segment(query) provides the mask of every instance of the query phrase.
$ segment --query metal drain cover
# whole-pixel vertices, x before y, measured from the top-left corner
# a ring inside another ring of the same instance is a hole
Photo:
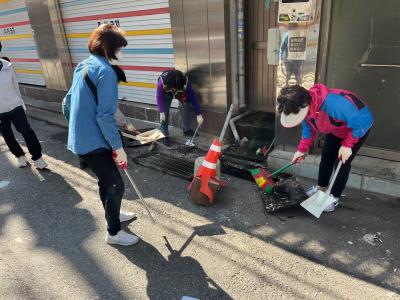
[[[162,172],[162,173],[170,175],[190,181],[193,179],[194,171],[194,162],[189,160],[185,160],[184,158],[180,158],[167,155],[163,153],[158,153],[154,155],[138,157],[134,158],[133,161],[138,164],[145,167]]]

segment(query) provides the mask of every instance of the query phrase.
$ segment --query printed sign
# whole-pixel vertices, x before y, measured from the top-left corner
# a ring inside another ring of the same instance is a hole
[[[290,30],[288,36],[288,59],[291,60],[306,60],[307,50],[307,30]]]

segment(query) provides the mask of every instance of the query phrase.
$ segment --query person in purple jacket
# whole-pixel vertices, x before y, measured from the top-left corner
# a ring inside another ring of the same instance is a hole
[[[189,136],[193,136],[194,132],[191,128],[191,106],[192,106],[197,117],[197,122],[200,126],[204,121],[201,112],[199,103],[191,85],[186,76],[180,70],[167,70],[160,75],[157,86],[157,104],[160,115],[160,128],[163,134],[165,135],[164,144],[170,146],[168,124],[169,126],[169,116],[171,104],[174,98],[175,98],[179,101],[183,108],[183,134]]]
[[[351,163],[359,150],[366,140],[374,121],[372,114],[364,101],[351,92],[338,89],[330,89],[322,84],[316,84],[309,90],[297,85],[289,86],[282,89],[277,99],[278,104],[277,109],[281,116],[281,124],[288,129],[302,124],[303,134],[296,153],[293,158],[293,162],[304,162],[304,156],[309,150],[315,139],[317,132],[326,134],[319,167],[318,184],[307,191],[308,197],[320,190],[326,190],[335,165],[341,160],[343,164],[330,194],[337,200],[332,205],[326,208],[324,212],[332,212],[339,203],[339,200],[348,180],[351,168]]]

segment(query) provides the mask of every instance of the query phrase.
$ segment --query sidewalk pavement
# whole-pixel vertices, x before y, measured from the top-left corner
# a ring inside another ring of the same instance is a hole
[[[358,155],[352,163],[352,169],[349,181],[347,186],[363,191],[370,192],[377,192],[396,197],[400,196],[400,162],[397,162]],[[46,121],[66,128],[67,124],[61,113],[61,104],[37,100],[29,98],[25,98],[25,102],[29,108],[27,113],[33,118]],[[288,172],[293,172],[295,175],[314,179],[317,177],[320,159],[320,155],[309,155],[306,159],[305,163],[298,167],[292,168]],[[277,169],[290,162],[294,153],[286,151],[275,150],[269,154],[268,162],[270,169]],[[209,149],[213,136],[210,135],[200,130],[200,136],[194,140],[197,147],[205,151]],[[171,140],[177,143],[184,144],[188,138],[183,136],[181,130],[173,127],[170,127]],[[159,124],[135,119],[131,119],[132,123],[138,128],[158,128]]]
[[[123,208],[137,213],[138,219],[124,226],[141,237],[139,244],[131,247],[113,247],[104,243],[105,227],[104,213],[98,198],[96,181],[91,173],[80,170],[76,158],[65,147],[66,129],[31,119],[31,124],[39,136],[46,154],[45,158],[49,163],[49,171],[38,172],[31,169],[16,169],[14,159],[0,139],[0,298],[9,299],[181,299],[183,295],[201,299],[400,299],[400,261],[398,221],[400,203],[398,198],[382,196],[378,194],[347,190],[341,206],[333,214],[324,214],[318,221],[299,207],[276,214],[265,214],[256,186],[250,182],[225,176],[228,185],[219,193],[217,203],[209,208],[196,206],[187,199],[186,192],[187,182],[130,163],[128,167],[156,216],[157,224],[152,224],[127,182]]]

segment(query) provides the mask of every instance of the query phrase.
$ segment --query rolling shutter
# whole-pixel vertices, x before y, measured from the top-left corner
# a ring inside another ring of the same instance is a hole
[[[19,81],[21,83],[44,86],[45,84],[42,68],[38,55],[36,45],[33,37],[25,1],[21,0],[0,0],[0,38],[3,48],[0,54],[1,58],[5,56],[9,58],[13,64]]]
[[[60,6],[64,27],[73,64],[75,65],[88,57],[87,41],[92,31],[102,23],[114,24],[122,28],[126,33],[128,45],[122,52],[123,56],[119,64],[126,72],[128,83],[120,86],[120,99],[151,104],[156,104],[156,85],[159,75],[165,70],[174,68],[174,56],[168,0],[138,0],[134,1],[126,0],[60,0]]]

